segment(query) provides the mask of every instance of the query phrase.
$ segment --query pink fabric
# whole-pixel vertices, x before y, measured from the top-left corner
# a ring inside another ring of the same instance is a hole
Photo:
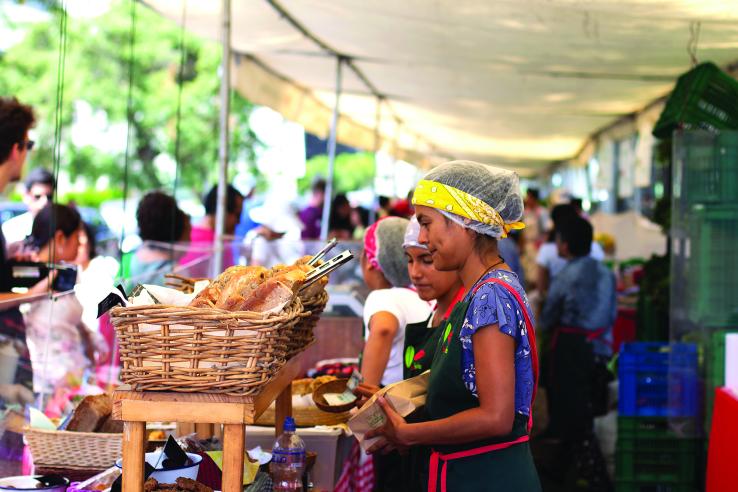
[[[377,246],[376,231],[378,224],[382,221],[380,220],[371,225],[365,232],[364,243],[364,248],[367,259],[374,268],[381,270],[381,268],[377,260]]]
[[[214,244],[216,236],[214,230],[200,226],[193,226],[191,230],[190,241],[191,245],[189,251],[179,260],[179,265],[186,265],[194,261],[212,257],[213,256]],[[182,274],[189,277],[196,278],[204,278],[210,276],[210,261],[201,261],[201,262],[185,270]],[[230,243],[226,241],[223,253],[223,261],[222,268],[224,269],[234,265],[234,253]]]
[[[190,242],[194,245],[201,246],[205,244],[212,244],[215,239],[215,230],[210,229],[199,226],[191,226]],[[201,248],[196,249],[192,249],[185,254],[181,259],[179,263],[183,265],[204,257],[209,254],[198,250]]]

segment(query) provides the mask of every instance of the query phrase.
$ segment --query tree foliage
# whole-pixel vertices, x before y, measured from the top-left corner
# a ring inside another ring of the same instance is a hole
[[[218,125],[221,48],[218,44],[184,33],[184,64],[180,67],[182,29],[142,4],[135,2],[135,33],[132,58],[129,49],[132,0],[116,0],[107,14],[91,19],[68,18],[66,65],[62,111],[62,169],[68,171],[72,180],[82,176],[92,185],[99,176],[108,176],[117,187],[123,184],[128,111],[129,67],[133,67],[131,134],[128,184],[133,189],[171,188],[174,178],[173,165],[159,165],[164,161],[173,162],[177,137],[178,81],[181,67],[182,90],[181,117],[179,121],[179,159],[180,185],[200,192],[216,181],[218,156]],[[52,159],[58,66],[60,12],[50,2],[49,20],[29,26],[25,39],[0,55],[0,94],[15,95],[22,101],[34,105],[37,115],[37,146],[30,164],[51,167]],[[237,94],[233,94],[231,112],[231,162],[237,162],[243,167],[253,167],[254,149],[260,144],[247,123],[252,105]],[[103,134],[118,136],[113,145],[72,139],[73,124],[79,116],[80,101],[91,107]]]
[[[344,153],[337,155],[334,170],[334,193],[344,193],[372,187],[375,171],[375,163],[373,154],[365,152],[359,153]],[[325,178],[328,174],[328,155],[317,155],[306,162],[306,175],[298,181],[298,190],[302,195],[309,190],[314,179],[319,176]]]

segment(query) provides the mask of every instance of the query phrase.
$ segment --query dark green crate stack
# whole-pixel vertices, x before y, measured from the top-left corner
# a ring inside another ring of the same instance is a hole
[[[702,439],[679,437],[669,426],[669,420],[664,417],[618,417],[618,436],[616,448],[616,492],[693,492],[700,489],[700,485],[703,481],[704,457],[704,444]]]
[[[690,320],[704,328],[738,328],[738,255],[735,248],[738,243],[738,204],[731,205],[695,206],[690,219],[690,259],[687,276],[690,284],[688,291],[688,311]],[[738,200],[738,188],[734,194]]]
[[[679,77],[675,88],[666,103],[665,108],[654,128],[653,133],[656,137],[661,139],[669,137],[675,129],[702,129],[713,131],[731,129],[738,129],[738,81],[722,71],[713,63],[705,62]]]

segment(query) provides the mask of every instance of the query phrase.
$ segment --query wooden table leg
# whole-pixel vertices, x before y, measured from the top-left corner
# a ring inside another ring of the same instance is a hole
[[[225,424],[224,428],[222,473],[222,480],[223,492],[241,492],[243,489],[243,474],[245,450],[245,426],[241,424]]]
[[[275,434],[277,437],[282,434],[285,418],[292,415],[292,396],[291,385],[287,385],[277,398],[275,404]]]
[[[127,420],[124,424],[123,447],[123,479],[122,488],[123,492],[139,492],[143,490],[144,476],[145,422],[129,422]]]
[[[195,423],[195,430],[198,439],[204,440],[209,439],[213,436],[213,424],[209,423]]]

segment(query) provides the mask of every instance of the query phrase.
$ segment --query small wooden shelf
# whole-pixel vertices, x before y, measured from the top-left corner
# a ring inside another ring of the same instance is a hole
[[[245,449],[245,426],[254,423],[263,412],[276,400],[275,434],[280,436],[285,417],[291,415],[291,382],[301,373],[299,355],[289,361],[258,395],[242,397],[202,393],[143,392],[120,389],[114,393],[113,419],[124,421],[123,454],[123,492],[140,492],[143,488],[145,433],[146,421],[164,421],[201,424],[224,424],[223,439],[223,492],[237,492],[243,490],[243,469]]]

